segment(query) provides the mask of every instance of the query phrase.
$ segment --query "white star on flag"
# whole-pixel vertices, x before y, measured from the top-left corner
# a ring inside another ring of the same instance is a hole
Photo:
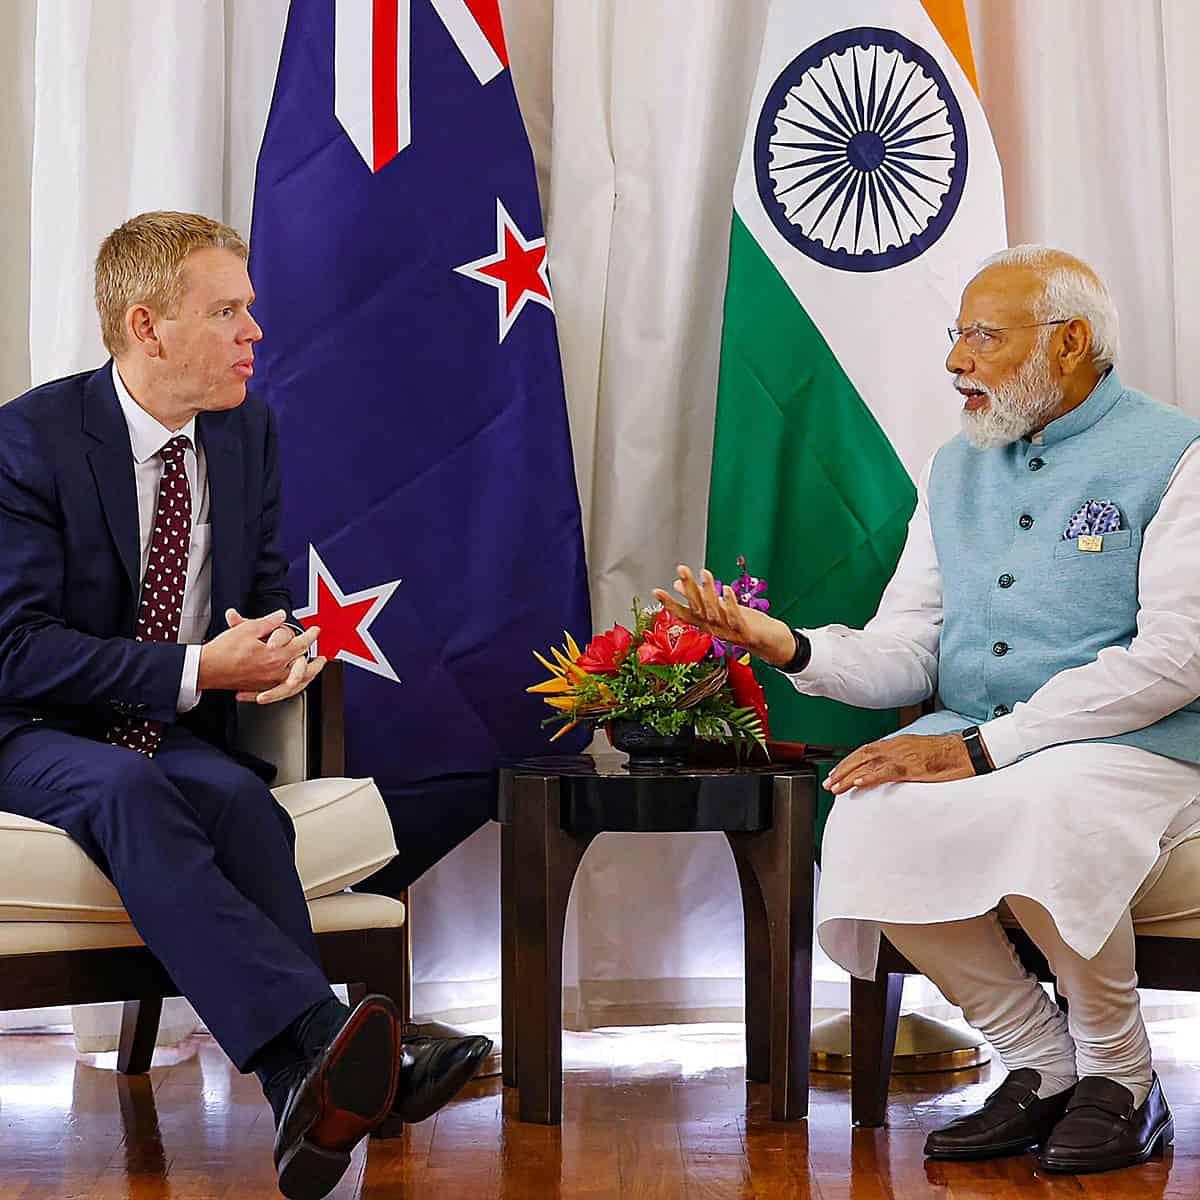
[[[294,610],[294,617],[307,629],[317,624],[321,629],[315,644],[316,652],[330,660],[338,659],[399,683],[399,678],[369,632],[370,626],[400,583],[399,579],[349,594],[344,593],[314,547],[309,545],[309,568],[308,607]]]
[[[530,299],[554,312],[547,268],[545,237],[526,239],[498,197],[496,204],[496,251],[491,254],[454,268],[454,272],[496,288],[499,314],[499,342],[503,341]]]

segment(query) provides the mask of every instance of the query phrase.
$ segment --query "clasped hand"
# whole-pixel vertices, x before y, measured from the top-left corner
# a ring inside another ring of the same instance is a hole
[[[237,700],[269,704],[289,698],[301,692],[323,670],[326,660],[321,655],[309,661],[305,656],[320,632],[316,625],[299,634],[285,624],[287,614],[282,609],[262,618],[246,618],[230,607],[225,613],[229,628],[201,648],[198,689],[235,690]]]

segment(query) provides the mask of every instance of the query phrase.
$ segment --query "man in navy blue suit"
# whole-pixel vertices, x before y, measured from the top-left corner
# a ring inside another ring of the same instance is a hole
[[[136,928],[239,1069],[257,1071],[274,1112],[281,1191],[292,1197],[322,1197],[341,1177],[353,1146],[393,1111],[408,1121],[427,1117],[465,1083],[490,1045],[485,1038],[404,1045],[396,1009],[388,997],[369,997],[351,1013],[333,995],[323,974],[293,856],[294,830],[264,782],[262,766],[233,750],[237,699],[273,703],[303,691],[325,664],[307,654],[319,630],[295,626],[276,534],[280,501],[272,412],[246,389],[261,331],[253,317],[246,245],[234,230],[200,215],[159,212],[133,217],[104,240],[96,262],[96,303],[110,362],[98,370],[45,384],[0,408],[0,807],[63,828],[113,881]]]

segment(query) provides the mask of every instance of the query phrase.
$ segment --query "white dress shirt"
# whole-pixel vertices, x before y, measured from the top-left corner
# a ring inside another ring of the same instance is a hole
[[[179,430],[170,431],[136,403],[125,386],[114,361],[112,369],[113,382],[129,432],[137,494],[139,530],[139,591],[147,566],[159,488],[164,464],[158,453],[175,436],[186,436],[192,445],[183,458],[192,500],[192,527],[181,619],[177,641],[187,646],[176,711],[184,713],[199,703],[198,680],[200,649],[211,621],[211,532],[206,462],[203,446],[197,440],[194,418]]]
[[[997,769],[1049,746],[1112,736],[1147,726],[1200,697],[1200,588],[1195,584],[1200,563],[1200,443],[1193,443],[1176,464],[1156,514],[1145,527],[1138,576],[1139,609],[1136,634],[1129,647],[1105,647],[1091,663],[1058,673],[1010,713],[980,724],[981,736]],[[805,631],[813,646],[810,662],[802,673],[789,677],[798,691],[866,708],[888,708],[918,703],[935,694],[943,610],[941,578],[930,521],[927,495],[932,458],[920,476],[917,502],[903,553],[874,618],[860,631],[836,624]]]

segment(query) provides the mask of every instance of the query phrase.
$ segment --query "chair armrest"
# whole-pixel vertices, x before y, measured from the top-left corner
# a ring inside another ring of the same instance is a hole
[[[913,723],[921,717],[935,711],[935,701],[931,698],[915,705],[905,706],[899,709],[900,727],[902,729]]]
[[[238,704],[238,742],[241,749],[277,766],[276,786],[308,779],[344,776],[344,664],[335,660],[329,663],[303,693],[286,701],[264,706],[248,703]]]

